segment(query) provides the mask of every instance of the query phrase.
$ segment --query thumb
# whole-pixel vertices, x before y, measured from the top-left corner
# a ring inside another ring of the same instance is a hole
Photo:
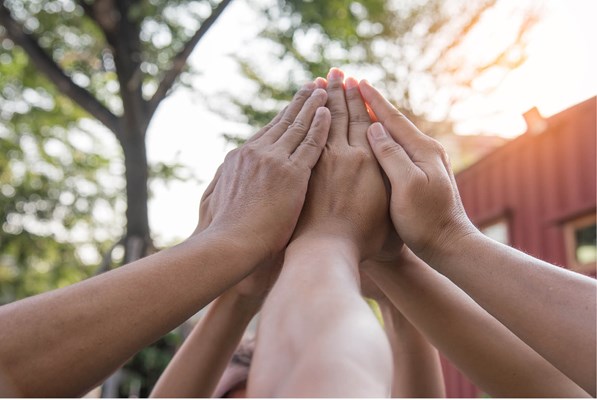
[[[392,186],[398,181],[399,175],[404,176],[405,173],[409,175],[415,173],[417,168],[401,145],[396,142],[388,133],[384,126],[377,121],[368,128],[367,137],[377,160],[388,177]]]

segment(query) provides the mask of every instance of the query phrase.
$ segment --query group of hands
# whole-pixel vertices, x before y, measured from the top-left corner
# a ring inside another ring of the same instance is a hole
[[[361,262],[361,280],[365,282],[367,268],[374,266],[397,267],[405,257],[418,256],[429,264],[440,252],[476,230],[465,214],[446,152],[439,142],[423,133],[365,80],[359,82],[350,76],[345,80],[342,70],[332,67],[326,79],[320,78],[303,86],[284,110],[240,147],[230,152],[205,191],[201,201],[199,223],[193,235],[206,231],[223,232],[232,245],[246,244],[243,250],[252,254],[247,256],[260,262],[253,272],[232,288],[237,294],[261,302],[273,284],[281,268],[286,247],[291,241],[305,239],[342,241],[342,249],[350,249]]]

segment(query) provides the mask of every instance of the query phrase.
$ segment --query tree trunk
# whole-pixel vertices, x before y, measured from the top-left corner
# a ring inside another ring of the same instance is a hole
[[[127,206],[126,214],[127,228],[124,241],[125,254],[124,263],[128,263],[136,260],[146,255],[151,245],[150,232],[148,218],[148,165],[146,152],[145,135],[141,132],[132,135],[129,132],[122,144],[124,150]]]

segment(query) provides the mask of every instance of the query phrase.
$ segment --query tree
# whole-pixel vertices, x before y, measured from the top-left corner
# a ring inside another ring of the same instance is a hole
[[[232,0],[3,0],[0,6],[0,108],[0,167],[1,185],[0,278],[0,300],[5,302],[76,281],[93,273],[99,263],[101,272],[116,263],[128,263],[154,250],[148,223],[148,180],[153,176],[176,177],[176,165],[148,165],[144,138],[153,115],[165,97],[179,85],[190,85],[193,71],[185,64],[190,54]],[[238,58],[244,74],[261,88],[258,94],[243,98],[231,96],[239,112],[229,117],[243,116],[253,127],[265,124],[303,80],[325,75],[330,66],[354,65],[374,72],[404,111],[427,131],[450,131],[451,125],[432,121],[444,121],[450,104],[484,72],[511,69],[524,60],[523,39],[533,18],[527,16],[515,24],[513,37],[498,51],[463,67],[460,54],[485,15],[501,4],[491,0],[482,3],[442,2],[438,0],[401,2],[380,0],[278,1],[247,0],[263,17],[262,39],[275,48],[269,59],[286,72],[281,80],[270,76],[262,63],[244,56]],[[51,285],[44,281],[43,269],[57,275]],[[99,254],[86,255],[84,245],[99,248]],[[97,218],[102,213],[117,217],[123,212],[125,219]],[[125,204],[120,203],[120,192],[126,192]],[[442,102],[432,95],[441,92]],[[119,258],[117,250],[125,249]]]
[[[274,114],[280,103],[288,98],[304,80],[325,75],[331,66],[347,66],[353,71],[367,72],[408,117],[424,131],[436,136],[451,135],[454,129],[450,113],[454,104],[475,93],[491,93],[508,74],[526,60],[526,41],[540,13],[536,4],[514,5],[494,0],[478,2],[444,1],[438,0],[416,1],[364,0],[303,1],[285,0],[265,2],[251,1],[265,18],[260,38],[271,43],[273,51],[265,61],[259,60],[250,51],[237,57],[247,79],[256,83],[259,90],[245,97],[228,96],[248,124],[259,127]],[[500,40],[491,40],[491,45],[485,45],[496,31],[500,31]],[[270,73],[271,65],[276,65],[276,74]],[[237,136],[229,133],[228,138],[239,140]]]
[[[147,213],[149,168],[146,155],[145,134],[155,111],[185,71],[187,58],[200,40],[232,0],[194,2],[186,1],[158,1],[146,2],[137,0],[59,1],[31,1],[5,0],[0,7],[0,24],[3,28],[3,56],[15,58],[23,51],[27,56],[26,67],[43,75],[46,81],[25,82],[17,88],[35,94],[52,102],[48,107],[56,114],[65,114],[64,103],[78,106],[76,115],[71,122],[76,124],[86,117],[94,118],[112,133],[120,146],[124,160],[124,174],[126,182],[126,231],[120,242],[125,248],[124,262],[130,262],[143,256],[152,250]],[[28,130],[43,138],[46,133],[24,122],[17,130]],[[11,93],[4,93],[4,101],[13,101],[15,96]],[[16,112],[9,116],[9,120],[22,117],[25,113]],[[13,43],[19,46],[20,50],[12,49]]]
[[[185,65],[188,56],[232,0],[213,1],[65,0],[3,0],[0,6],[0,119],[4,124],[0,128],[0,219],[0,300],[4,303],[69,284],[110,268],[115,263],[128,263],[153,251],[147,215],[148,180],[153,177],[170,178],[179,176],[178,165],[148,165],[145,147],[145,135],[151,119],[162,101],[192,71]],[[167,337],[132,360],[125,381],[144,393],[172,354],[171,338]],[[126,209],[122,203],[122,191],[126,192]],[[114,250],[124,248],[121,257]],[[138,374],[146,377],[139,382]],[[119,218],[124,211],[126,219]]]

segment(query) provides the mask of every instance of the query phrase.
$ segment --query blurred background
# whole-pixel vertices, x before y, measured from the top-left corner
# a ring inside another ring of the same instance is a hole
[[[0,10],[0,304],[71,284],[184,240],[196,227],[200,196],[226,154],[274,116],[304,82],[326,74],[332,65],[359,79],[369,79],[422,129],[442,142],[450,154],[465,207],[472,220],[489,236],[559,265],[595,277],[595,143],[597,2],[589,0],[547,1],[332,0],[328,1],[217,0],[2,0]],[[183,326],[135,356],[104,388],[104,396],[145,397],[188,329]],[[471,397],[482,395],[447,363],[444,371],[451,396]]]

